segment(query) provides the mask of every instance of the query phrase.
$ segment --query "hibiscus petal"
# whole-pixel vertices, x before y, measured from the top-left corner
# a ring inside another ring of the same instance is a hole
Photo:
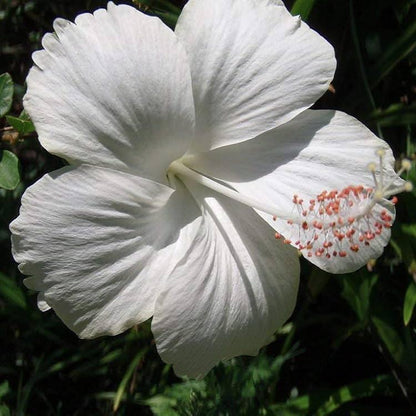
[[[167,280],[158,298],[152,325],[158,351],[164,361],[173,364],[176,374],[194,377],[201,377],[220,360],[244,354],[255,355],[261,347],[269,341],[274,331],[288,319],[294,307],[298,288],[299,264],[296,251],[291,247],[275,241],[273,237],[274,232],[252,209],[191,184],[186,184],[201,206],[204,221],[191,249],[176,266]]]
[[[151,317],[162,281],[183,253],[187,251],[195,233],[199,228],[200,212],[188,192],[174,191],[170,188],[149,180],[104,168],[83,165],[77,168],[67,167],[45,176],[34,185],[28,189],[23,198],[20,216],[11,224],[13,253],[22,273],[32,276],[24,280],[27,287],[41,292],[38,303],[42,311],[52,307],[60,318],[81,337],[89,338],[107,334],[116,334]]]
[[[108,11],[100,9],[93,14],[82,14],[75,19],[75,24],[58,18],[54,23],[55,34],[46,34],[42,42],[44,49],[35,53],[32,57],[37,65],[33,67],[27,79],[28,91],[24,100],[25,106],[34,122],[42,144],[48,151],[64,158],[72,164],[81,162],[135,172],[141,176],[163,181],[165,171],[170,162],[181,156],[186,150],[193,136],[194,111],[189,68],[185,51],[173,32],[157,18],[146,16],[130,6],[109,4]]]
[[[297,195],[305,201],[305,205],[324,190],[341,190],[350,185],[363,185],[367,187],[374,187],[373,177],[368,167],[369,162],[377,162],[376,150],[385,149],[383,176],[385,183],[392,180],[395,186],[400,186],[403,182],[397,178],[393,168],[394,158],[388,145],[355,119],[341,112],[321,110],[307,110],[289,122],[250,141],[217,149],[191,158],[187,163],[196,170],[226,182],[240,192],[265,203],[276,206],[276,214],[280,213],[299,218],[298,207],[293,202],[293,195]],[[368,246],[362,247],[359,253],[353,253],[345,258],[312,257],[308,259],[323,269],[335,273],[351,272],[364,265],[369,259],[379,257],[391,234],[388,229],[383,229],[382,234]],[[294,232],[299,234],[299,227],[294,228],[285,221],[273,221],[270,215],[261,214],[275,229],[293,242],[300,237],[293,237]],[[373,211],[375,217],[379,217],[385,209],[394,220],[394,209],[389,202],[374,206]]]
[[[311,105],[326,91],[335,71],[336,63],[332,46],[323,38],[286,10],[282,2],[277,0],[228,0],[212,2],[204,0],[189,0],[179,19],[175,32],[186,47],[190,61],[196,113],[196,139],[190,152],[203,151],[250,139],[289,120]]]

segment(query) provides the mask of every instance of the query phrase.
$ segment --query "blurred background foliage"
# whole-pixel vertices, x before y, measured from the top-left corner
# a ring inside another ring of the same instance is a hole
[[[219,365],[201,381],[178,379],[157,355],[148,323],[115,337],[102,338],[90,341],[80,340],[61,323],[52,312],[43,314],[36,308],[36,295],[22,286],[22,279],[11,256],[8,223],[17,216],[20,198],[25,188],[44,174],[61,166],[62,162],[44,151],[40,146],[33,126],[22,107],[26,76],[31,64],[31,52],[39,48],[42,35],[51,29],[56,16],[73,19],[77,14],[105,6],[105,0],[0,0],[0,167],[0,416],[18,415],[145,415],[174,416],[219,415],[312,415],[391,416],[416,414],[416,205],[415,192],[400,196],[392,240],[381,258],[354,274],[332,276],[303,261],[301,285],[297,307],[291,319],[257,357],[241,357]],[[398,160],[405,157],[415,160],[416,130],[416,0],[285,0],[287,7],[298,14],[334,45],[338,61],[338,67],[333,84],[335,91],[326,93],[315,107],[339,109],[351,113],[390,143]],[[184,2],[163,0],[132,1],[137,8],[160,17],[170,26],[174,26]],[[414,166],[407,177],[416,183],[416,171]]]

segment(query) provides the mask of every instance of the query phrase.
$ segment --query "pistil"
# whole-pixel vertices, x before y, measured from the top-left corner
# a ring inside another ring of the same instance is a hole
[[[280,218],[288,219],[292,218],[285,213],[278,213],[276,207],[259,201],[246,195],[240,193],[222,184],[207,177],[188,167],[179,161],[173,161],[169,167],[168,172],[168,177],[170,184],[174,183],[174,176],[181,178],[189,179],[221,194],[241,203],[250,207],[271,215],[273,217],[279,214]]]

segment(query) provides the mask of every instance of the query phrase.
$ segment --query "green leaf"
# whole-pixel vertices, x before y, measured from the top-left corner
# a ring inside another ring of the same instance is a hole
[[[10,412],[9,408],[5,405],[0,405],[0,416],[10,416]]]
[[[341,276],[340,280],[343,288],[342,295],[347,301],[362,323],[366,323],[369,317],[370,309],[370,296],[374,286],[377,283],[378,277],[377,275],[365,273],[364,271],[360,271],[353,274]]]
[[[415,269],[416,257],[416,224],[411,223],[409,224],[399,224],[394,230],[391,242],[390,242],[396,253],[399,259],[405,264],[409,271],[409,273],[413,273]],[[408,209],[412,209],[409,199],[405,203]]]
[[[401,365],[405,364],[406,350],[404,343],[402,339],[392,323],[388,321],[386,317],[376,316],[372,316],[372,320],[376,329],[378,334],[390,353],[393,358],[395,362]]]
[[[19,166],[19,162],[17,156],[13,153],[9,151],[5,150],[0,150],[0,187],[8,190],[12,190],[16,188],[20,181]]]
[[[10,389],[8,381],[4,381],[4,382],[0,384],[0,398],[2,398],[11,391],[10,390]]]
[[[381,126],[405,126],[409,124],[416,124],[416,105],[407,105],[400,103],[396,103],[391,105],[385,110],[378,109],[371,113],[368,119],[369,122],[377,122]]]
[[[300,15],[302,19],[306,21],[308,18],[312,9],[314,6],[316,0],[296,0],[292,7],[291,12],[292,15]]]
[[[378,393],[384,393],[395,385],[395,380],[389,375],[382,375],[342,387],[330,395],[327,399],[324,404],[317,409],[315,416],[325,416],[339,408],[344,404],[361,398],[373,396]]]
[[[162,395],[158,395],[146,400],[146,404],[151,408],[152,412],[155,416],[178,416],[178,412],[174,409],[177,402],[174,398],[168,397]]]
[[[10,126],[12,126],[20,135],[24,135],[32,132],[36,129],[35,128],[31,120],[20,117],[19,118],[12,116],[6,116],[6,119]]]
[[[404,323],[407,327],[411,319],[414,309],[416,305],[416,283],[412,282],[411,282],[406,292],[405,297],[403,309],[403,317]]]
[[[154,14],[158,17],[165,23],[169,26],[169,27],[174,28],[176,24],[178,19],[178,15],[168,12],[163,12],[155,11]]]
[[[406,58],[409,54],[413,52],[416,46],[416,21],[413,21],[399,38],[395,39],[393,43],[388,47],[382,57],[378,61],[376,65],[371,72],[372,86],[376,85],[401,61]]]
[[[14,88],[13,83],[11,76],[7,73],[0,74],[0,117],[3,117],[10,109],[12,103],[13,97],[13,92]]]
[[[380,351],[392,365],[399,366],[402,373],[407,375],[412,379],[416,373],[416,340],[414,336],[413,329],[409,326],[407,327],[403,325],[403,313],[400,306],[404,295],[393,287],[389,289],[387,285],[382,291],[382,286],[372,295],[371,321],[368,327],[373,339],[378,345]],[[391,289],[392,293],[384,292]],[[383,279],[385,284],[387,279]],[[392,281],[388,283],[391,285]]]
[[[174,384],[165,388],[163,392],[145,400],[145,404],[149,406],[155,416],[179,416],[178,407],[183,411],[184,404],[188,402],[192,397],[193,393],[199,393],[199,396],[205,396],[207,387],[206,382],[202,380],[197,381],[195,380],[188,380],[181,383]]]
[[[0,295],[6,302],[9,305],[24,309],[27,307],[25,295],[19,286],[10,278],[0,273]]]
[[[113,404],[113,410],[115,413],[118,409],[127,389],[128,383],[133,375],[133,374],[139,363],[143,358],[147,351],[147,349],[144,349],[139,351],[139,352],[134,358],[131,362],[120,383],[115,396]]]
[[[396,387],[396,383],[393,377],[389,375],[380,375],[375,377],[344,386],[338,389],[321,391],[302,396],[289,400],[284,404],[273,405],[271,408],[276,415],[305,415],[324,416],[333,412],[339,408],[344,404],[366,397],[371,397],[378,394],[386,394]]]

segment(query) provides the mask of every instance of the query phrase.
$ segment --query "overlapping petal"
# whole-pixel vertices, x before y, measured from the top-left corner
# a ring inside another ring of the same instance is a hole
[[[376,154],[377,149],[385,149],[383,174],[386,182],[393,179],[396,186],[400,184],[393,169],[394,160],[391,150],[388,145],[355,119],[341,112],[321,110],[307,110],[289,122],[250,141],[217,149],[194,157],[188,162],[193,168],[207,175],[221,179],[231,185],[237,190],[262,202],[276,207],[276,213],[282,212],[292,217],[298,215],[297,208],[292,201],[295,194],[307,201],[313,199],[324,190],[341,190],[350,185],[362,185],[374,188],[374,180],[368,168],[369,163],[378,161]],[[360,253],[348,258],[329,259],[316,257],[309,259],[327,271],[340,273],[354,270],[365,264],[369,258],[375,258],[380,255],[390,236],[389,230],[384,230],[378,241]],[[291,237],[293,228],[284,221],[272,221],[271,216],[260,213],[269,223],[285,236]],[[387,208],[394,217],[394,208],[388,205],[375,207],[377,213]]]
[[[159,353],[166,362],[173,363],[176,374],[201,377],[220,360],[244,354],[255,355],[260,347],[266,344],[275,330],[287,320],[293,309],[297,294],[299,270],[299,263],[295,249],[274,240],[273,231],[252,209],[214,193],[209,193],[203,188],[187,182],[188,188],[199,203],[203,212],[203,223],[191,248],[173,270],[162,289],[157,301],[152,327]]]
[[[187,192],[178,191],[152,181],[108,169],[84,165],[74,168],[65,168],[45,176],[29,189],[24,195],[20,215],[11,225],[14,257],[19,264],[21,272],[30,276],[25,282],[27,286],[41,292],[38,305],[46,311],[49,305],[67,325],[81,337],[94,337],[106,334],[117,334],[151,317],[161,285],[175,265],[190,248],[191,243],[200,225],[200,211]]]
[[[297,17],[291,16],[280,0],[225,0],[221,1],[189,0],[179,19],[175,32],[184,44],[189,56],[196,110],[196,139],[189,152],[204,151],[250,139],[289,120],[311,105],[326,91],[334,73],[336,64],[332,46]]]
[[[157,18],[147,16],[131,7],[109,3],[108,10],[100,9],[93,14],[82,14],[75,19],[75,24],[58,18],[54,23],[55,33],[45,35],[42,42],[44,49],[33,54],[35,64],[27,78],[28,90],[24,100],[25,107],[34,121],[41,143],[48,151],[64,158],[73,164],[81,162],[131,171],[146,177],[163,181],[165,171],[170,162],[184,153],[193,137],[194,111],[189,67],[185,51],[172,31]]]
[[[20,216],[11,225],[14,256],[26,278],[27,286],[39,292],[38,305],[43,310],[53,308],[62,320],[81,337],[116,334],[153,316],[152,328],[161,357],[173,365],[177,374],[200,378],[220,360],[243,354],[256,354],[293,310],[297,294],[299,267],[296,249],[276,239],[270,225],[290,239],[297,231],[285,220],[298,214],[292,200],[294,193],[309,201],[324,190],[342,189],[349,185],[374,186],[368,163],[374,161],[376,149],[385,149],[383,173],[385,180],[400,184],[394,173],[391,149],[356,120],[340,112],[306,110],[325,92],[336,68],[333,48],[298,18],[290,15],[280,0],[189,0],[179,20],[175,35],[156,18],[151,18],[130,7],[109,4],[108,9],[78,16],[74,24],[60,19],[54,22],[55,33],[44,36],[42,50],[33,55],[36,66],[30,71],[25,105],[36,125],[43,147],[74,165],[45,176],[25,193]],[[169,164],[178,159],[177,165],[184,165],[235,189],[251,198],[274,208],[286,218],[273,221],[271,216],[201,187],[173,169],[169,178],[177,184],[176,190],[164,185]],[[386,226],[376,241],[348,258],[316,256],[309,259],[322,268],[335,273],[353,271],[380,254],[391,234]],[[387,200],[371,208],[378,217],[385,209],[394,220],[394,208]]]

